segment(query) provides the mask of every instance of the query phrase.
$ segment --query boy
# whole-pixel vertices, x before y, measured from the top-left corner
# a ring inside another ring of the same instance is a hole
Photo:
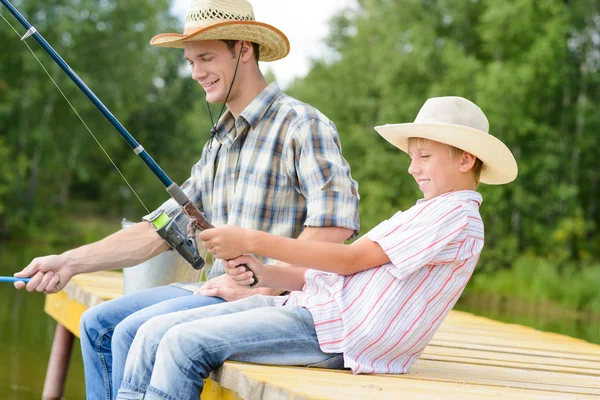
[[[226,273],[240,285],[248,285],[252,275],[239,265],[245,263],[254,271],[261,285],[292,291],[288,296],[272,297],[259,296],[156,318],[141,326],[126,363],[125,379],[117,398],[174,399],[196,399],[209,372],[227,360],[284,365],[312,365],[350,368],[355,373],[405,373],[418,358],[470,279],[483,246],[483,224],[478,210],[483,197],[475,191],[479,181],[490,184],[508,183],[517,177],[517,164],[509,149],[499,140],[488,134],[488,122],[482,111],[470,101],[457,97],[430,98],[421,109],[414,123],[381,126],[375,128],[385,139],[411,156],[409,171],[425,196],[406,212],[400,212],[377,226],[364,237],[350,245],[300,241],[227,225],[200,233],[207,249],[218,258],[227,259],[251,253],[293,263],[295,268],[263,265],[251,256],[243,256],[226,263]]]

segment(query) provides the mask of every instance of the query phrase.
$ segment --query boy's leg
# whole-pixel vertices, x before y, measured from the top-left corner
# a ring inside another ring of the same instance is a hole
[[[120,350],[117,363],[120,367],[119,376],[119,383],[122,376],[126,354],[122,356],[123,349],[129,346],[131,342],[123,344],[120,339],[114,339],[114,332],[116,326],[131,316],[132,323],[124,325],[123,333],[128,332],[137,324],[138,326],[145,321],[136,321],[135,313],[159,303],[178,298],[182,304],[165,304],[180,310],[224,300],[217,298],[208,298],[201,296],[192,296],[192,292],[173,286],[162,286],[123,296],[91,308],[82,315],[81,322],[81,342],[86,388],[86,399],[91,400],[111,400],[113,365],[116,360],[113,356],[113,344],[117,343]],[[116,394],[117,387],[112,394],[113,398]],[[157,312],[164,310],[159,308]]]
[[[184,399],[197,398],[203,387],[203,381],[213,369],[219,366],[226,360],[231,360],[280,365],[308,365],[324,361],[336,355],[321,352],[311,315],[306,309],[297,307],[272,307],[272,297],[255,296],[248,299],[155,318],[141,327],[132,347],[127,362],[124,381],[119,392],[118,399]]]

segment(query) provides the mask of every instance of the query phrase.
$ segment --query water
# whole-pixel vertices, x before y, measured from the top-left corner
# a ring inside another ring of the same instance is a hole
[[[0,336],[0,398],[7,400],[28,400],[41,398],[45,375],[56,324],[43,310],[45,296],[41,294],[16,291],[10,283],[0,283],[0,323],[2,327]],[[584,339],[591,342],[600,344],[600,316],[575,316],[563,310],[559,311],[553,310],[547,306],[534,308],[530,305],[524,305],[491,297],[484,299],[480,297],[463,296],[455,308],[503,321],[532,326],[538,329],[557,332]],[[0,275],[11,275],[25,266],[33,257],[62,251],[67,249],[52,249],[35,245],[8,244],[0,242]],[[74,345],[65,392],[65,399],[82,399],[85,394],[81,356],[78,339]]]
[[[4,400],[36,400],[41,398],[56,322],[43,312],[45,294],[16,291],[11,283],[0,283],[0,324],[1,328],[0,333],[0,397]],[[51,249],[36,245],[10,244],[0,242],[0,275],[9,276],[26,266],[33,257],[52,253]],[[77,339],[74,345],[65,393],[65,399],[82,399],[85,395],[81,354]]]
[[[565,309],[551,303],[545,304],[526,303],[521,301],[509,299],[491,295],[462,295],[455,307],[456,310],[466,311],[474,314],[484,316],[499,321],[518,324],[535,328],[539,330],[559,333],[585,340],[592,343],[600,344],[600,315],[578,313],[572,310]]]

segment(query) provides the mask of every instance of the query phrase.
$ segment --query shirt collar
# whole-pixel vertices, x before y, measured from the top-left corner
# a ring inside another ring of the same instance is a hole
[[[270,107],[282,92],[277,83],[272,83],[264,89],[259,94],[241,113],[237,120],[234,119],[233,115],[228,109],[219,120],[216,127],[215,139],[224,144],[234,138],[227,138],[235,132],[234,127],[242,128],[243,120],[253,129],[257,129],[256,128]]]
[[[458,191],[448,192],[437,196],[430,200],[434,200],[438,198],[445,198],[464,201],[471,201],[475,202],[480,207],[483,199],[481,194],[475,191],[469,190],[462,190]],[[415,204],[420,204],[426,202],[426,199],[419,199]]]
[[[240,117],[245,119],[252,128],[255,129],[264,116],[267,111],[273,103],[282,92],[276,83],[271,83],[244,109],[240,115]]]

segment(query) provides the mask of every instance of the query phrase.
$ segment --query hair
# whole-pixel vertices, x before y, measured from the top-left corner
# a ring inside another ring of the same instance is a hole
[[[234,52],[235,45],[241,40],[222,40],[227,46],[230,51],[234,57],[238,55]],[[258,65],[258,63],[260,55],[260,51],[259,47],[260,47],[257,43],[251,42],[250,42],[252,45],[255,58],[256,61]]]
[[[480,159],[476,157],[475,163],[471,169],[476,185],[480,184],[480,176],[482,171],[485,167],[483,163]],[[462,156],[465,151],[454,146],[443,143],[448,148],[451,158],[455,159]],[[407,141],[409,147],[414,146],[419,146],[425,144],[429,139],[422,138],[416,137],[409,137]]]

